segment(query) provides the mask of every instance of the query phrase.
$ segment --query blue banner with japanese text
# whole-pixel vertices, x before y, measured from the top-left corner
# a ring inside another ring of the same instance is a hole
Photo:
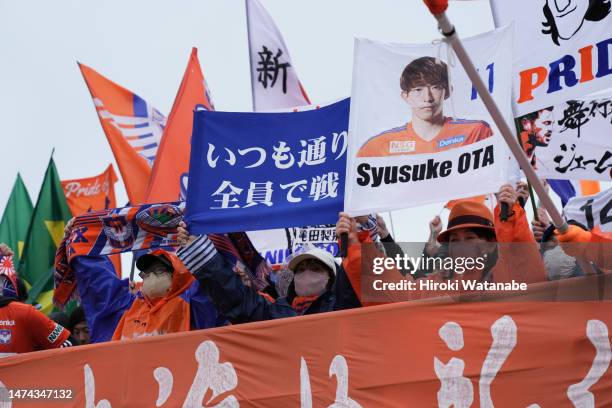
[[[192,233],[219,233],[336,223],[339,212],[343,209],[349,110],[351,101],[347,99],[310,111],[282,113],[237,113],[200,110],[194,113],[194,118],[186,209],[186,220]]]

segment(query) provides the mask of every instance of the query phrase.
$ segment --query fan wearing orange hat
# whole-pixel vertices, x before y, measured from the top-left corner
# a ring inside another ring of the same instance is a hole
[[[438,234],[437,241],[448,246],[449,257],[454,259],[461,257],[484,258],[484,267],[467,269],[462,274],[452,273],[448,276],[436,273],[423,278],[438,282],[447,281],[451,279],[461,279],[503,283],[513,281],[528,283],[546,280],[545,269],[536,243],[531,232],[524,210],[518,202],[518,194],[512,185],[504,183],[497,195],[499,203],[506,202],[511,210],[507,221],[501,221],[499,204],[495,209],[494,215],[484,204],[471,201],[457,203],[450,212],[447,229]],[[361,298],[361,265],[373,265],[374,258],[384,256],[379,252],[369,249],[362,251],[362,245],[371,241],[367,235],[356,233],[354,220],[345,213],[341,213],[336,228],[336,234],[349,233],[348,257],[342,263],[356,292]],[[403,298],[416,299],[433,295],[412,291],[402,293]],[[523,243],[520,245],[503,245],[499,243]]]

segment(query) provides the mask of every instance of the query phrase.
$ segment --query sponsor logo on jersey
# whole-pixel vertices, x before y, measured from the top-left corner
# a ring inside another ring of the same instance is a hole
[[[64,328],[59,324],[56,323],[55,326],[54,330],[49,334],[48,339],[50,343],[54,343],[62,332]]]
[[[414,152],[416,148],[416,142],[414,141],[390,141],[389,144],[389,149],[390,153],[405,153]]]
[[[464,142],[465,138],[464,134],[459,136],[456,136],[438,141],[438,148],[442,148]]]
[[[15,321],[13,320],[0,320],[0,326],[15,326]]]

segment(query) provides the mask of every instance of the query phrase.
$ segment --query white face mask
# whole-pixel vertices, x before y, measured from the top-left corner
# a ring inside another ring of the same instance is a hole
[[[326,271],[320,272],[305,270],[294,275],[294,283],[296,294],[299,296],[318,296],[325,292],[329,279],[329,275]]]
[[[169,273],[165,273],[158,275],[151,273],[143,279],[142,291],[147,297],[152,298],[159,298],[165,296],[167,292],[168,292],[172,285],[172,275]]]

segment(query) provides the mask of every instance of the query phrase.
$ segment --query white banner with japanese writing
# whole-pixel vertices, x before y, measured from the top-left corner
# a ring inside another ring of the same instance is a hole
[[[311,104],[299,80],[283,38],[274,21],[258,0],[246,0],[247,19],[253,99],[253,110],[258,111],[265,111],[307,105]]]
[[[572,99],[583,97],[590,93],[612,86],[612,21],[610,0],[490,0],[496,28],[514,21],[517,28],[514,35],[513,64],[514,114],[518,116]]]
[[[345,194],[345,209],[355,216],[404,208],[493,192],[507,179],[509,153],[504,141],[464,70],[446,44],[426,45],[389,44],[358,38],[355,43],[353,83],[349,130],[349,144],[347,160],[347,180]],[[510,56],[507,51],[511,45],[512,28],[508,27],[465,40],[464,44],[498,105],[507,119],[511,120]]]
[[[541,177],[550,179],[597,180],[612,180],[612,98],[573,100],[531,113],[518,118],[521,139],[524,150]]]
[[[324,224],[322,225],[317,225],[260,231],[252,231],[248,232],[249,237],[261,255],[272,265],[281,265],[287,261],[290,256],[306,248],[316,247],[325,250],[336,257],[338,253],[338,240],[335,230],[335,224]]]
[[[583,229],[599,231],[612,240],[612,188],[609,188],[593,196],[575,197],[570,199],[564,209],[564,215],[568,222],[580,225]]]

